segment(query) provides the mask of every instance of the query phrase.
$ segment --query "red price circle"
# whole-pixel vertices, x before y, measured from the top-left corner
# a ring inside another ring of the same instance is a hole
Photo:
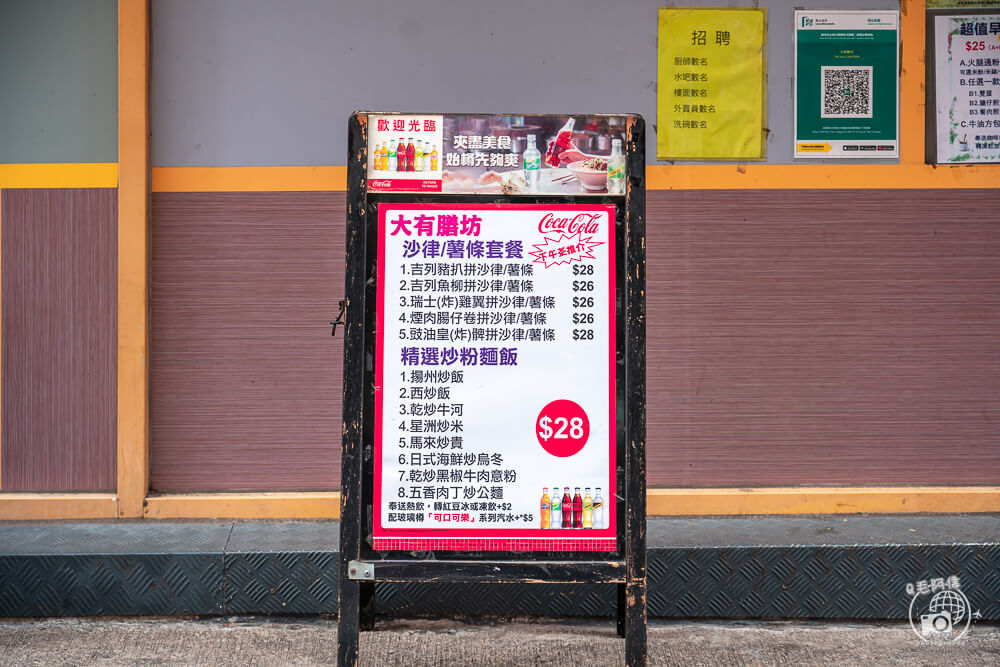
[[[542,409],[536,420],[536,436],[540,444],[548,453],[558,457],[568,457],[578,453],[585,445],[590,435],[590,424],[586,413],[581,406],[571,400],[561,399],[550,402]]]

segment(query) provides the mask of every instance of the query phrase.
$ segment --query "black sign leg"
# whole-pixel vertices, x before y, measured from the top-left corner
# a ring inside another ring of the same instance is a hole
[[[645,466],[644,447],[632,440],[629,444],[630,449],[629,464],[634,467],[628,474],[628,501],[626,525],[626,541],[628,545],[626,557],[626,577],[624,606],[625,612],[625,641],[626,663],[629,667],[644,667],[648,664],[647,647],[647,620],[646,537]],[[644,410],[641,410],[643,429],[644,434]],[[619,610],[623,607],[619,597]]]
[[[346,572],[342,571],[340,577],[338,619],[338,656],[337,663],[339,667],[354,667],[358,661],[360,627],[359,582],[347,578]],[[341,564],[341,570],[346,569],[346,561]]]
[[[644,438],[642,444],[630,439],[629,445],[630,451],[628,462],[633,468],[628,475],[628,502],[626,518],[626,541],[628,545],[626,557],[626,582],[624,586],[619,585],[619,595],[624,587],[624,604],[619,596],[619,615],[623,606],[625,612],[625,640],[626,664],[630,667],[644,667],[648,664],[647,647],[647,591],[646,568],[646,523]],[[637,412],[641,419],[641,432],[644,436],[644,409],[630,406],[630,412]]]
[[[626,664],[632,667],[644,667],[647,663],[646,536],[646,388],[645,251],[644,121],[640,118],[630,119],[627,158],[629,179],[627,187],[628,282],[626,380],[627,385],[626,412],[627,438],[626,475],[626,547],[625,623]]]
[[[646,667],[648,658],[647,650],[646,584],[644,580],[627,583],[627,594],[628,599],[625,642],[626,658],[626,666],[631,667]]]
[[[616,629],[618,636],[625,637],[626,633],[626,584],[616,584],[617,595],[616,616]]]
[[[370,581],[359,582],[360,595],[359,599],[360,605],[360,629],[363,631],[370,631],[374,630],[375,624],[375,583]]]
[[[341,514],[338,624],[338,666],[354,667],[358,661],[362,598],[360,581],[349,577],[350,562],[361,560],[363,520],[361,492],[362,486],[363,403],[365,339],[364,335],[365,309],[365,190],[366,122],[356,114],[351,116],[349,124],[348,195],[345,289],[344,359],[343,374],[343,419],[341,469]]]

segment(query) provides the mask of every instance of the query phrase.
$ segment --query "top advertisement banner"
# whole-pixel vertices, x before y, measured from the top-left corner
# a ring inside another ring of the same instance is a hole
[[[625,162],[626,116],[562,116],[369,114],[368,119],[368,192],[385,192],[527,195],[539,194],[608,196],[625,194]]]

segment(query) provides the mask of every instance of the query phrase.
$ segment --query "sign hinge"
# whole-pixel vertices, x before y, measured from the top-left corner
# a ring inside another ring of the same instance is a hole
[[[353,560],[348,562],[348,578],[352,580],[361,580],[374,581],[374,564]]]

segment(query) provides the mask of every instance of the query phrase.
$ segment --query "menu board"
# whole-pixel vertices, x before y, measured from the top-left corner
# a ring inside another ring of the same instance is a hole
[[[624,116],[413,115],[393,114],[371,114],[368,118],[367,188],[369,192],[407,192],[518,195],[548,194],[561,195],[623,195],[625,189]]]
[[[934,16],[934,80],[936,103],[936,163],[1000,163],[1000,13],[984,14],[963,16]]]
[[[616,549],[616,472],[615,206],[603,204],[430,204],[378,203],[375,432],[373,547],[378,550],[612,551]]]
[[[797,10],[795,14],[795,139],[794,158],[899,158],[899,11],[825,11]]]

